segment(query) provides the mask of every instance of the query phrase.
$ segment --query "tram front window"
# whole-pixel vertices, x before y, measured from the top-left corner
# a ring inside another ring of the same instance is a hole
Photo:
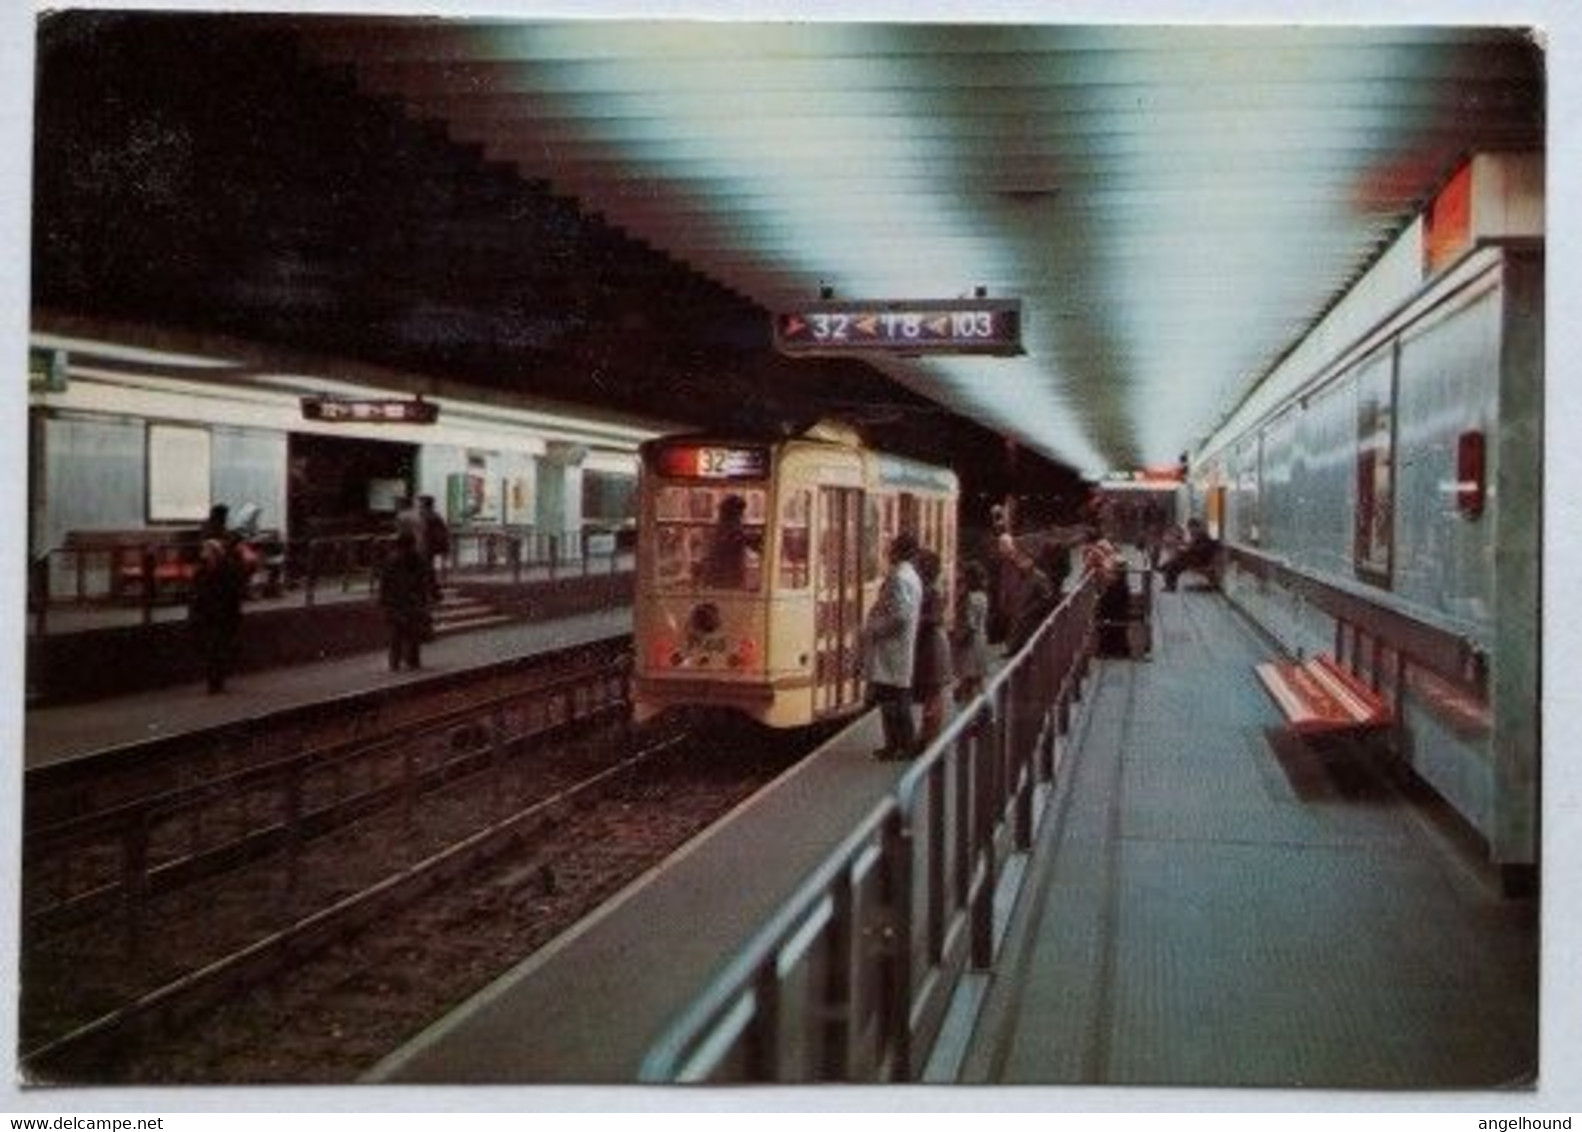
[[[762,583],[765,510],[765,492],[762,488],[666,487],[658,495],[656,517],[658,552],[656,556],[657,583],[665,589],[708,589],[757,593]]]

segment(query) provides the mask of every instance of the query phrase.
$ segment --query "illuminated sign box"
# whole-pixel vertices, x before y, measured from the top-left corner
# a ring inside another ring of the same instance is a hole
[[[910,355],[935,354],[980,354],[1006,356],[1021,355],[1021,300],[996,300],[978,298],[955,300],[877,301],[820,301],[773,317],[775,348],[788,355],[887,353]]]
[[[701,444],[678,444],[658,449],[655,459],[655,469],[663,476],[679,478],[720,479],[767,479],[769,472],[769,453],[766,447],[735,447]]]
[[[303,419],[330,422],[381,423],[410,423],[431,424],[437,421],[439,414],[439,405],[427,402],[420,397],[412,400],[392,399],[370,399],[362,400],[307,396],[300,399]]]

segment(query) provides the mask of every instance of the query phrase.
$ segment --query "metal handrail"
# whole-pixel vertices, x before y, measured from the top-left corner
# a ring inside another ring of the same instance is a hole
[[[716,1080],[914,1080],[922,1069],[919,1053],[933,1043],[952,991],[967,965],[983,969],[994,963],[993,912],[998,865],[1006,852],[1030,846],[1035,790],[1052,783],[1059,766],[1053,745],[1069,724],[1068,710],[1092,650],[1097,581],[1086,575],[1027,643],[956,716],[892,789],[824,859],[651,1047],[638,1072],[645,1082]],[[818,953],[848,977],[809,981],[838,999],[807,1004],[787,1000],[784,976]],[[787,1048],[787,1015],[805,1005],[807,1016],[822,1019],[814,1049]],[[923,915],[915,915],[913,863],[924,845]],[[874,1008],[859,1018],[859,1000]]]
[[[28,579],[28,607],[34,636],[48,634],[51,610],[116,606],[138,610],[137,621],[145,626],[156,620],[156,609],[185,595],[183,579],[161,579],[153,566],[189,548],[182,544],[154,539],[111,546],[58,546],[33,558]],[[597,550],[599,533],[582,529],[551,533],[523,528],[453,531],[450,549],[440,566],[442,579],[471,576],[508,580],[513,584],[581,575],[616,574],[631,568],[632,553],[614,544]],[[377,568],[394,536],[381,534],[319,536],[274,542],[259,574],[268,580],[265,589],[290,588],[299,591],[305,604],[313,605],[326,593],[371,599],[377,588]]]

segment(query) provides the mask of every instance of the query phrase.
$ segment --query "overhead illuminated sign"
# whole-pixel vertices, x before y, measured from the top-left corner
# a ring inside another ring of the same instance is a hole
[[[763,447],[738,447],[701,444],[685,444],[660,448],[655,457],[655,469],[665,477],[711,479],[766,479],[769,473],[769,451]]]
[[[1101,481],[1104,487],[1121,487],[1130,486],[1166,488],[1183,482],[1185,477],[1185,469],[1181,464],[1141,468],[1131,471],[1110,471],[1103,474]]]
[[[976,299],[856,302],[852,301],[819,301],[774,317],[775,348],[789,355],[888,352],[902,354],[982,354],[1008,356],[1021,354],[1021,300]]]
[[[409,423],[432,424],[438,420],[439,406],[425,401],[421,396],[411,400],[395,399],[348,399],[312,396],[300,399],[303,419],[330,422],[375,423]]]

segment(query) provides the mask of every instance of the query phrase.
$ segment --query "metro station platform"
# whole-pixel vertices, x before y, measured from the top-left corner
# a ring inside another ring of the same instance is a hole
[[[1102,661],[1090,681],[1082,736],[1031,861],[1030,873],[958,1080],[977,1083],[1423,1090],[1520,1088],[1533,1082],[1538,1066],[1538,915],[1536,899],[1508,899],[1456,821],[1424,791],[1386,772],[1382,751],[1319,749],[1290,738],[1252,671],[1270,652],[1262,637],[1217,594],[1188,591],[1157,595],[1151,662]]]
[[[442,636],[424,646],[422,671],[390,672],[385,647],[328,660],[236,673],[223,693],[209,695],[200,681],[80,703],[30,708],[25,715],[25,766],[31,768],[127,744],[208,728],[509,659],[631,632],[631,608],[623,605],[592,613],[505,624]]]

